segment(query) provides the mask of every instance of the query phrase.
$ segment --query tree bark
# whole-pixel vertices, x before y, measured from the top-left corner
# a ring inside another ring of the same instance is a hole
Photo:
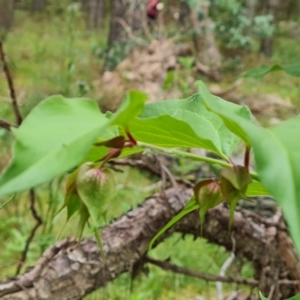
[[[216,44],[214,33],[212,29],[212,22],[209,16],[209,5],[206,3],[201,3],[191,8],[191,21],[193,26],[194,34],[194,41],[195,47],[197,54],[197,63],[200,65],[206,66],[209,71],[204,73],[206,75],[211,74],[208,76],[216,80],[220,80],[220,76],[219,72],[221,67],[221,55],[217,43]],[[200,14],[202,16],[200,20],[199,18]],[[200,72],[202,68],[198,68]]]
[[[35,14],[35,12],[39,13],[37,12],[41,12],[45,9],[47,2],[46,0],[33,0],[32,3],[32,10]]]
[[[179,20],[180,25],[184,27],[185,27],[186,23],[189,21],[189,17],[190,11],[189,7],[187,3],[187,0],[181,0],[180,3]]]
[[[30,271],[16,278],[0,283],[0,298],[7,300],[51,299],[55,300],[79,299],[112,281],[121,273],[131,271],[138,265],[144,264],[144,258],[147,252],[149,243],[155,234],[173,217],[183,208],[192,195],[192,190],[183,185],[178,187],[166,189],[164,197],[157,195],[147,200],[140,206],[122,216],[116,221],[102,230],[102,236],[106,257],[105,261],[101,261],[97,244],[94,239],[88,238],[75,245],[71,239],[59,242],[46,251],[43,256]],[[267,296],[272,286],[274,293],[272,299],[286,299],[298,291],[299,286],[291,284],[279,284],[281,279],[294,280],[300,280],[299,263],[290,240],[287,234],[284,222],[275,219],[266,221],[257,215],[241,209],[236,211],[231,236],[228,231],[229,210],[222,204],[207,213],[203,230],[203,235],[209,242],[224,246],[227,250],[232,251],[232,236],[236,243],[236,256],[246,258],[253,262],[255,273],[255,279],[259,281],[259,289]],[[185,234],[192,234],[196,237],[200,236],[198,212],[188,215],[164,234],[156,243],[159,243],[176,231]]]
[[[279,0],[268,0],[264,2],[263,3],[262,13],[265,14],[270,14],[274,16],[273,24],[277,18],[277,11],[279,4]],[[272,55],[273,51],[274,40],[274,36],[269,37],[263,38],[261,39],[260,48],[260,52],[269,57]]]
[[[88,29],[97,29],[101,28],[103,24],[104,6],[104,0],[90,0],[86,1],[83,2],[87,3],[85,5],[86,14],[87,26]]]
[[[13,21],[14,11],[14,1],[12,0],[0,0],[0,38],[2,34],[2,33],[8,30],[11,26]]]

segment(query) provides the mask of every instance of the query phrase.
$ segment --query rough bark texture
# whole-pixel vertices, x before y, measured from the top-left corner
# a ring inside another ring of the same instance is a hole
[[[12,0],[0,0],[0,33],[9,29],[12,24],[13,20],[14,6],[14,1]]]
[[[184,186],[167,189],[164,197],[157,195],[147,200],[140,206],[124,215],[112,224],[102,229],[102,235],[106,257],[105,262],[101,261],[97,245],[94,239],[85,239],[79,244],[74,244],[70,239],[60,242],[48,249],[43,256],[29,272],[16,278],[0,283],[0,297],[5,300],[54,299],[52,300],[81,299],[85,295],[105,285],[123,272],[132,271],[139,263],[143,263],[143,258],[147,252],[149,242],[158,231],[176,214],[183,208],[192,194],[192,190]],[[260,280],[259,288],[264,294],[268,294],[272,286],[274,291],[272,299],[285,299],[299,291],[297,285],[281,285],[275,284],[281,279],[300,280],[299,263],[295,254],[284,223],[275,219],[267,222],[260,217],[248,211],[240,210],[235,213],[235,218],[232,230],[232,234],[236,242],[236,256],[244,257],[252,261],[255,271],[255,279]],[[223,204],[208,211],[202,236],[210,242],[224,246],[227,250],[232,250],[232,240],[228,232],[228,210]],[[158,243],[174,232],[178,232],[200,236],[198,213],[191,213],[159,239]]]
[[[101,28],[102,24],[103,24],[104,4],[104,0],[87,0],[89,1],[85,1],[84,7],[86,11],[87,16],[86,17],[87,21],[87,25],[88,29],[96,29]]]

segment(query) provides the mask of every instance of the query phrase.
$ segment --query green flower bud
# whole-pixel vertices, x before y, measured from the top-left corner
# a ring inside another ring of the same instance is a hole
[[[79,167],[77,176],[76,181],[76,189],[79,196],[84,205],[86,206],[89,213],[93,226],[99,226],[102,218],[105,218],[105,216],[108,206],[115,195],[116,186],[113,173],[111,170],[106,168],[102,169],[96,168],[94,163],[88,162]]]
[[[209,209],[214,207],[221,203],[223,201],[223,197],[222,195],[220,186],[218,181],[214,179],[207,179],[197,183],[194,188],[195,199],[197,203],[199,206],[199,212],[201,228],[202,231],[202,227],[204,220],[204,218],[206,213]]]

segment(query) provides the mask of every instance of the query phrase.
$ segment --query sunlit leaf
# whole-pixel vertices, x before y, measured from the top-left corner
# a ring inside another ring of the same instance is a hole
[[[150,242],[149,245],[149,250],[151,250],[153,246],[153,245],[158,238],[170,228],[180,220],[186,215],[195,210],[199,208],[199,206],[196,202],[194,197],[192,197],[183,210],[174,217],[157,233]]]

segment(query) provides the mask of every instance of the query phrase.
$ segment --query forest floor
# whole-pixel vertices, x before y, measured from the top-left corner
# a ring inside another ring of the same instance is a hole
[[[101,55],[105,49],[107,32],[106,28],[100,32],[86,32],[83,20],[80,16],[67,14],[63,16],[43,17],[29,17],[27,13],[17,12],[15,25],[7,37],[4,45],[14,77],[14,81],[21,110],[24,117],[40,101],[54,94],[62,94],[68,97],[82,96],[91,98],[101,103],[103,97],[95,87],[100,79],[103,62]],[[148,275],[142,275],[132,284],[128,274],[124,274],[104,288],[85,298],[88,299],[137,300],[152,299],[176,300],[202,296],[208,299],[215,299],[215,284],[177,274],[166,272],[151,266]],[[30,230],[34,224],[26,204],[27,198],[26,194],[20,194],[16,199],[0,211],[0,253],[0,280],[14,275],[17,263]],[[299,79],[292,78],[282,72],[271,73],[261,80],[248,78],[234,91],[235,99],[239,98],[241,103],[251,101],[258,103],[263,102],[265,97],[272,95],[285,103],[293,105],[293,109],[283,115],[276,112],[276,116],[272,116],[273,110],[265,117],[264,112],[268,107],[260,106],[258,113],[262,121],[267,123],[270,118],[284,119],[298,112],[300,105],[300,88]],[[174,263],[200,271],[217,274],[229,254],[219,247],[209,244],[204,240],[193,241],[191,237],[183,239],[176,234],[151,252],[151,256],[162,260],[171,257]],[[63,199],[60,189],[60,180],[55,180],[50,185],[39,187],[38,209],[44,221],[43,225],[31,245],[26,266],[32,265],[45,249],[57,239],[65,220],[64,212],[60,214],[51,221]],[[194,78],[204,80],[213,88],[227,89],[248,68],[265,64],[270,65],[275,63],[286,64],[300,61],[300,45],[299,40],[280,33],[275,41],[274,54],[269,60],[254,53],[246,55],[239,64],[228,67],[224,80],[218,84],[207,81],[204,76],[193,74]],[[118,180],[121,184],[116,197],[120,199],[120,205],[116,211],[115,217],[135,206],[157,189],[148,189],[155,183],[155,179],[150,177],[141,177],[137,170],[124,167],[124,172],[118,175]],[[3,74],[0,74],[0,117],[14,121],[11,111],[9,96]],[[12,141],[4,131],[0,130],[1,145],[0,152],[0,171],[4,168],[10,158],[9,151]],[[77,219],[73,218],[66,226],[60,237],[64,238],[72,235]],[[241,275],[250,278],[252,274],[251,266],[245,262]],[[162,88],[168,90],[174,74],[169,73]],[[184,96],[192,95],[192,88],[183,84],[181,88]],[[192,70],[178,70],[177,77],[184,78],[185,74]],[[237,287],[228,283],[224,288],[228,293]],[[90,237],[91,233],[87,228],[83,234]],[[249,288],[241,288],[248,292]],[[232,268],[238,267],[234,263]]]

